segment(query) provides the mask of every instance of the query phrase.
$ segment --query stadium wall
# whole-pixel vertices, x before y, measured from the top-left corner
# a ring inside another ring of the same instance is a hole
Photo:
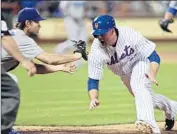
[[[176,18],[175,23],[169,25],[169,29],[170,29],[174,32],[172,33],[167,33],[162,31],[158,24],[159,20],[158,18],[131,18],[125,19],[127,18],[119,18],[121,19],[116,19],[116,22],[117,26],[129,26],[136,29],[138,31],[144,35],[144,36],[153,41],[163,41],[177,42],[177,20]],[[61,42],[67,39],[63,19],[47,19],[49,20],[42,21],[41,24],[41,28],[39,33],[39,37],[37,41],[41,43],[56,42]],[[86,24],[88,31],[89,37],[89,41],[92,41],[93,39],[92,35],[91,34],[92,28],[91,24],[91,20],[86,20]]]

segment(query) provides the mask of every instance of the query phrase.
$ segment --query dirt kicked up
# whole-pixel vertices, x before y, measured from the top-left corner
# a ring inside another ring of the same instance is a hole
[[[94,126],[86,127],[88,126],[83,127],[73,126],[54,126],[56,127],[48,126],[16,126],[14,127],[15,129],[20,131],[24,134],[142,134],[142,132],[139,132],[136,128],[135,124],[123,124],[121,125],[112,125],[98,126]],[[158,122],[158,124],[160,127],[162,134],[177,134],[177,126],[175,123],[174,129],[173,127],[172,131],[165,131],[164,128],[164,122]]]

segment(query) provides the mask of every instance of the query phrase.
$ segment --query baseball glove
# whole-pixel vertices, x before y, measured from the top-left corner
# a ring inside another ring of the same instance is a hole
[[[70,41],[74,42],[74,46],[76,47],[76,51],[75,49],[74,53],[78,52],[76,53],[81,53],[82,54],[82,58],[87,61],[88,59],[88,52],[86,50],[86,42],[81,40],[77,41],[73,40]]]
[[[159,24],[162,29],[163,30],[167,32],[171,32],[172,34],[172,31],[168,29],[168,26],[169,24],[174,22],[174,20],[172,19],[168,20],[164,20],[162,18],[159,22]]]

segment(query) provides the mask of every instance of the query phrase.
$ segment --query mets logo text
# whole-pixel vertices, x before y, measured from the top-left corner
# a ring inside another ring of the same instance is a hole
[[[98,29],[98,23],[95,23],[95,28]]]

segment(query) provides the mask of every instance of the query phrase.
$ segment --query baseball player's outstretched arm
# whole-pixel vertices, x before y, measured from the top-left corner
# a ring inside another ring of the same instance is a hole
[[[156,77],[158,71],[160,66],[161,65],[156,62],[151,62],[150,65],[149,71],[147,75],[146,73],[146,77],[150,79],[151,81],[152,82],[158,86],[158,83],[155,77]]]
[[[158,83],[155,78],[159,69],[160,65],[160,58],[156,51],[154,51],[148,58],[150,61],[150,65],[148,74],[146,74],[146,78],[147,76],[151,81],[152,82],[158,86]]]
[[[75,61],[81,59],[82,57],[81,53],[69,54],[51,54],[46,52],[42,52],[41,54],[36,57],[37,59],[47,64],[56,65],[67,63]]]
[[[99,84],[99,80],[94,79],[90,78],[88,80],[88,93],[90,101],[89,108],[91,110],[98,106],[99,104],[98,95],[99,97],[99,89],[98,91]]]
[[[88,60],[88,75],[89,73],[88,82],[88,93],[90,101],[89,105],[89,109],[91,110],[95,108],[99,105],[99,99],[98,101],[99,93],[99,80],[101,80],[103,72],[103,67],[104,65],[102,60],[99,56],[98,53],[99,55],[98,51],[95,51],[95,53],[92,52],[93,45],[92,43],[92,47],[90,53],[88,57],[89,57]]]
[[[76,70],[76,66],[72,63],[69,63],[60,65],[55,65],[41,64],[35,64],[35,65],[37,69],[37,74],[44,74],[58,72],[59,71],[69,73],[74,73]]]
[[[29,60],[25,59],[25,58],[21,53],[18,48],[16,43],[12,37],[10,36],[3,36],[2,39],[2,44],[4,49],[17,60],[21,63],[24,68],[28,70],[28,74],[29,76],[33,76],[36,72],[36,68],[33,62]]]

